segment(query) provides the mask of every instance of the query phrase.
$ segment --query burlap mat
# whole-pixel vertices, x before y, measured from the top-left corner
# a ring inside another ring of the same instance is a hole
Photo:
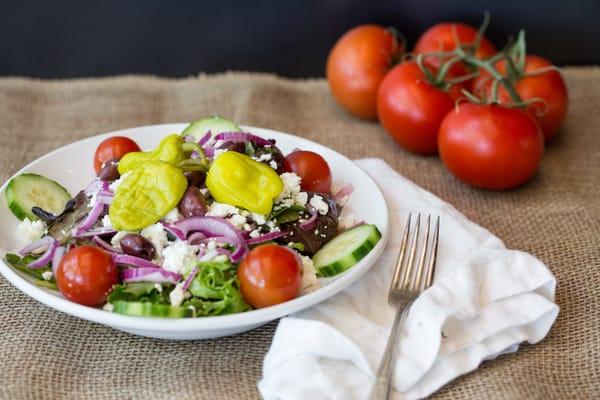
[[[0,181],[4,181],[20,167],[53,149],[78,139],[113,130],[148,124],[186,121],[217,112],[242,123],[294,133],[330,146],[351,158],[374,156],[383,158],[405,176],[449,202],[473,220],[500,236],[509,247],[528,251],[543,259],[558,278],[557,301],[562,310],[547,339],[535,346],[524,345],[517,354],[502,357],[449,384],[435,398],[523,398],[542,399],[591,398],[599,395],[600,319],[600,90],[600,68],[569,68],[565,70],[572,102],[564,130],[547,148],[540,171],[535,180],[522,189],[504,193],[475,190],[457,181],[444,170],[438,159],[413,156],[398,148],[377,124],[352,119],[335,105],[324,80],[290,81],[267,75],[235,73],[176,80],[136,77],[47,82],[21,79],[0,79]],[[256,383],[261,374],[262,359],[269,346],[276,322],[243,335],[206,341],[172,342],[140,338],[68,316],[34,302],[0,277],[0,397],[4,399],[257,399]],[[85,168],[91,168],[91,154],[78,161]]]

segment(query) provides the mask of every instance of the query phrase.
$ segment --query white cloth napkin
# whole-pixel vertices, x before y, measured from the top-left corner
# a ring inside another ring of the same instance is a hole
[[[381,259],[360,279],[341,293],[314,307],[281,320],[263,365],[263,377],[257,386],[266,400],[319,399],[366,399],[386,343],[394,311],[387,303],[387,291],[398,250],[403,227],[409,212],[421,212],[441,216],[441,227],[435,283],[415,301],[403,328],[393,383],[395,399],[412,399],[425,397],[460,375],[476,369],[481,362],[505,353],[517,351],[520,342],[536,343],[543,339],[556,319],[558,307],[554,302],[555,278],[542,262],[528,253],[507,249],[499,238],[469,220],[450,205],[400,175],[381,159],[364,159],[356,161],[377,183],[384,193],[390,209],[391,238]]]

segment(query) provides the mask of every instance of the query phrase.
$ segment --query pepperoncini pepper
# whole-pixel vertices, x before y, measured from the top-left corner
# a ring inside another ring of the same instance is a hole
[[[227,151],[216,158],[209,169],[206,181],[206,185],[215,200],[222,203],[226,203],[241,207],[253,212],[261,214],[270,214],[273,204],[273,199],[279,195],[283,189],[283,182],[276,172],[268,166],[258,162],[243,154],[232,151]]]
[[[138,230],[157,222],[176,206],[182,197],[187,187],[187,179],[180,169],[163,161],[153,160],[147,160],[141,165],[130,171],[116,190],[114,197],[109,209],[110,222],[116,230],[133,231]]]
[[[182,136],[175,134],[171,134],[162,139],[158,146],[154,150],[143,152],[134,152],[124,155],[119,162],[118,166],[118,170],[121,175],[132,170],[144,162],[152,160],[158,160],[179,167],[184,170],[206,170],[208,163],[201,147],[194,143],[185,143]],[[192,151],[196,151],[201,157],[198,159],[190,159],[189,155]]]

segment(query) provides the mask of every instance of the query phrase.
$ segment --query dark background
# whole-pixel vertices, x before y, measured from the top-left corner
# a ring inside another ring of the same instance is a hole
[[[521,27],[527,29],[528,51],[547,57],[559,65],[572,64],[600,64],[600,1],[588,0],[481,1],[469,0],[441,1],[394,0],[254,1],[129,1],[77,1],[55,0],[51,1],[16,1],[0,3],[0,75],[20,75],[47,78],[60,78],[138,73],[177,76],[233,70],[264,71],[291,77],[323,76],[327,53],[340,35],[353,26],[366,23],[392,25],[405,34],[411,47],[421,32],[434,23],[445,21],[458,21],[479,25],[483,10],[489,10],[493,16],[487,35],[497,46],[502,46],[509,35],[515,35]]]

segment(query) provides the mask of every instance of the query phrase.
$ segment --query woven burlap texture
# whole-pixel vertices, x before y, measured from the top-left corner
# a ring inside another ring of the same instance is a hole
[[[457,207],[462,212],[503,239],[508,247],[531,252],[547,264],[558,280],[557,301],[562,310],[547,338],[535,346],[523,345],[519,352],[483,364],[477,371],[455,380],[437,393],[434,398],[501,398],[554,399],[598,397],[600,390],[600,240],[600,68],[567,68],[564,72],[570,92],[570,111],[561,133],[547,147],[538,175],[522,189],[500,193],[473,189],[452,178],[436,157],[419,157],[401,150],[376,123],[360,121],[345,114],[334,102],[324,80],[286,80],[269,75],[236,73],[175,79],[147,77],[125,77],[60,81],[42,81],[14,78],[0,79],[0,181],[4,181],[22,166],[53,149],[76,140],[112,130],[157,123],[182,122],[217,113],[246,124],[290,132],[327,145],[351,158],[382,157],[403,175]],[[256,384],[261,375],[262,361],[272,339],[276,322],[245,334],[212,340],[185,342],[163,341],[137,337],[68,316],[37,303],[0,277],[0,399],[258,399]],[[91,168],[92,153],[73,161],[74,165]]]

